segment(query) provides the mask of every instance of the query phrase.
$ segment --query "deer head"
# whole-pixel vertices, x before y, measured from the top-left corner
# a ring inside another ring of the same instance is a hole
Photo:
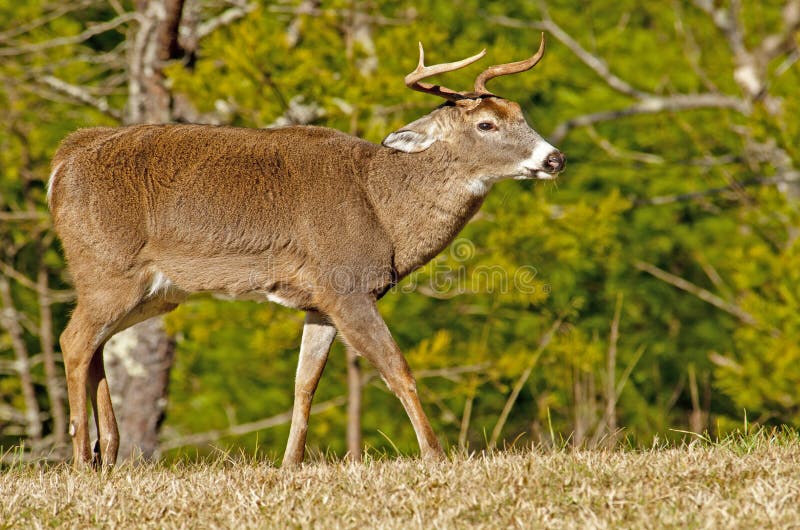
[[[519,105],[492,93],[486,89],[486,83],[495,77],[527,71],[537,64],[544,54],[545,44],[543,33],[538,51],[527,60],[489,67],[477,76],[472,92],[459,92],[442,86],[421,82],[425,78],[462,68],[475,62],[485,56],[485,50],[471,57],[455,62],[429,66],[424,65],[424,52],[421,42],[419,63],[416,69],[405,77],[405,84],[411,89],[443,97],[447,102],[429,114],[388,135],[383,141],[382,145],[407,153],[418,153],[428,149],[437,142],[445,144],[457,144],[459,152],[484,170],[479,177],[479,183],[486,185],[505,179],[553,179],[565,166],[565,156],[545,140],[529,126]]]

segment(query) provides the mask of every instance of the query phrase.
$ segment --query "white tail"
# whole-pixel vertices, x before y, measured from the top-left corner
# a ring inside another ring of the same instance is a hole
[[[538,53],[527,61],[491,67],[476,79],[475,92],[463,93],[419,82],[425,77],[459,68],[481,57],[433,67],[420,66],[405,79],[409,87],[445,97],[448,103],[385,137],[382,147],[327,128],[301,127],[261,130],[193,125],[150,125],[80,130],[66,138],[54,158],[49,195],[54,224],[62,242],[78,296],[77,306],[61,339],[67,377],[75,462],[78,466],[93,460],[88,438],[85,391],[88,386],[100,434],[94,457],[109,465],[116,461],[119,438],[103,367],[102,347],[112,335],[142,320],[171,310],[194,292],[214,292],[228,297],[270,300],[307,311],[298,367],[293,418],[284,465],[302,462],[310,403],[337,331],[352,349],[369,360],[401,401],[413,424],[424,457],[441,457],[442,450],[423,411],[409,367],[376,309],[376,301],[397,281],[432,258],[452,240],[479,207],[494,183],[507,178],[554,178],[564,165],[564,157],[527,125],[519,105],[485,91],[487,79],[531,68],[542,56],[543,40]]]

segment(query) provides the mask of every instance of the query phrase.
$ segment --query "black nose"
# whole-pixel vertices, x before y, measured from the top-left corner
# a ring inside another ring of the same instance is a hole
[[[547,172],[553,173],[557,173],[563,170],[565,163],[566,159],[564,154],[559,151],[553,151],[546,159],[545,164]]]

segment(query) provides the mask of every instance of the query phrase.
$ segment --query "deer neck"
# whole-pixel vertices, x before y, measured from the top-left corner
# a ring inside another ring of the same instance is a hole
[[[392,241],[394,249],[394,267],[398,276],[402,277],[431,260],[451,242],[480,207],[488,191],[488,186],[479,183],[474,169],[461,162],[458,156],[445,145],[438,143],[421,153],[408,154],[382,147],[376,156],[366,183],[367,193],[384,228]]]

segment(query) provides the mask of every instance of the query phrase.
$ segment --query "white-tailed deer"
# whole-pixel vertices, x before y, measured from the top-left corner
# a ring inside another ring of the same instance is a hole
[[[481,205],[492,184],[504,179],[554,178],[564,167],[564,156],[527,125],[519,105],[488,92],[484,83],[495,77],[529,70],[544,54],[544,37],[536,54],[527,60],[488,68],[476,78],[473,92],[459,92],[422,82],[427,77],[459,69],[480,59],[486,51],[458,62],[424,67],[421,44],[419,66],[404,79],[408,87],[445,98],[447,103],[387,136],[380,146],[328,128],[302,126],[263,130],[196,125],[146,125],[78,130],[64,140],[53,160],[48,196],[55,227],[60,237],[77,293],[77,306],[60,340],[66,368],[75,466],[97,461],[107,466],[116,462],[119,437],[103,366],[103,346],[112,335],[142,320],[172,310],[191,293],[212,292],[230,297],[269,300],[307,311],[297,371],[293,417],[283,465],[299,464],[303,458],[310,405],[336,332],[350,348],[370,361],[400,400],[412,422],[423,457],[440,458],[444,453],[423,411],[409,367],[376,308],[376,301],[395,283],[444,249]],[[93,452],[88,439],[87,388],[100,438]]]

